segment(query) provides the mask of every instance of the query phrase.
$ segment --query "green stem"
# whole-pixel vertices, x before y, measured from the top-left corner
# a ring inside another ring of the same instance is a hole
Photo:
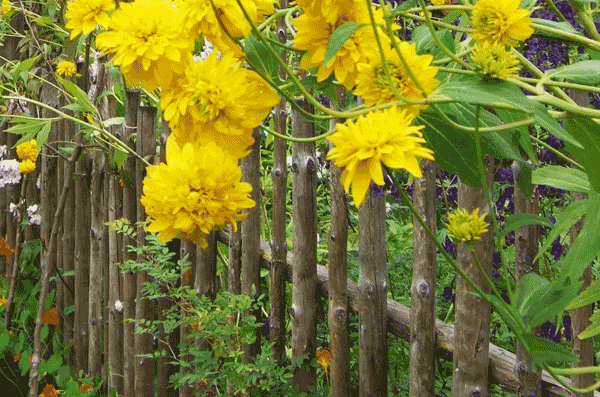
[[[333,134],[334,130],[329,131],[323,134],[308,138],[300,138],[284,135],[272,130],[269,128],[261,124],[259,127],[268,133],[278,138],[291,142],[306,143],[319,141]]]
[[[541,366],[562,386],[573,393],[580,394],[589,393],[594,391],[600,388],[600,381],[589,387],[584,389],[575,388],[569,385],[560,378],[558,373],[557,373],[555,368],[549,367],[546,363]]]
[[[529,135],[530,139],[531,140],[536,142],[537,144],[542,146],[570,164],[575,168],[576,168],[584,172],[586,172],[585,168],[581,165],[562,153],[552,147],[546,143],[542,141],[536,137]]]

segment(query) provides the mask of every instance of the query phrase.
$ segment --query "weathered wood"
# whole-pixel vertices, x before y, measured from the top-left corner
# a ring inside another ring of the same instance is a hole
[[[287,181],[288,173],[286,159],[286,141],[278,138],[274,138],[274,162],[272,172],[273,187],[272,192],[272,246],[274,254],[274,265],[271,269],[270,276],[270,328],[269,337],[273,344],[273,358],[279,360],[285,357],[285,343],[286,335],[285,318],[286,296],[286,284],[284,276],[286,254],[287,256],[286,231],[287,220],[286,207]],[[274,109],[274,128],[277,133],[287,135],[287,123],[286,100],[282,96],[280,101]],[[277,18],[277,35],[280,42],[284,44],[287,40],[287,29],[284,18]],[[287,78],[283,69],[280,65],[277,70],[281,79]],[[288,7],[288,0],[281,0],[280,5],[282,9]],[[283,60],[287,59],[287,52],[283,50],[281,56]]]
[[[137,357],[142,354],[153,354],[153,336],[149,333],[136,333],[134,341],[135,347],[135,390],[136,396],[149,396],[154,394],[154,359]],[[136,149],[138,155],[143,158],[156,154],[156,120],[157,108],[149,106],[140,106],[138,115]],[[155,307],[155,302],[145,298],[142,291],[144,283],[151,282],[151,277],[144,271],[139,271],[137,275],[136,308],[135,312],[136,326],[143,320],[147,321],[154,321]],[[136,159],[136,170],[138,174],[136,181],[136,215],[137,223],[146,220],[145,208],[139,201],[143,191],[143,179],[146,173],[145,166],[140,159]],[[146,244],[146,232],[140,225],[137,229],[138,247]],[[143,255],[137,255],[137,262],[141,263],[144,259]]]
[[[500,385],[507,391],[516,392],[520,382],[514,371],[516,360],[516,355],[495,345],[489,344],[489,382]],[[387,299],[387,332],[408,341],[410,337],[410,308],[389,299]],[[435,356],[448,360],[452,360],[454,349],[454,325],[436,319],[435,324],[436,333],[435,346]],[[544,370],[542,376],[542,385],[544,396],[555,397],[571,397],[569,392],[565,389]],[[317,293],[329,296],[329,273],[327,268],[317,265]],[[270,269],[273,263],[273,254],[269,242],[261,241],[261,263],[265,268]],[[358,287],[355,282],[348,280],[348,287],[349,307],[356,313],[358,309]],[[288,251],[285,265],[286,269],[285,274],[287,282],[292,282],[293,274],[294,255]],[[227,245],[230,237],[230,228],[226,228],[218,232],[217,239]],[[561,377],[564,382],[571,385],[571,380]],[[600,397],[600,392],[595,392],[594,397]]]
[[[538,251],[538,237],[539,227],[534,225],[521,228],[515,231],[515,273],[518,281],[525,274],[533,272],[539,273],[539,263],[532,261]],[[518,392],[519,397],[536,397],[541,395],[541,368],[535,371],[531,371],[531,358],[519,342],[517,345],[517,360],[515,370],[521,382]],[[514,181],[514,213],[528,213],[537,214],[537,200],[533,194],[531,201],[526,199],[523,193],[516,182],[518,176],[520,171],[519,163],[514,161],[512,166]],[[537,329],[532,332],[539,334]]]
[[[455,349],[457,353],[453,358],[454,367],[453,378],[453,395],[458,396],[476,396],[485,397],[489,396],[488,376],[489,350],[490,306],[481,298],[472,294],[474,292],[462,277],[458,277],[455,302],[456,311],[455,320]],[[458,189],[458,208],[466,209],[469,214],[479,207],[479,215],[486,215],[485,221],[489,223],[488,232],[481,236],[481,241],[474,241],[473,245],[476,256],[487,275],[491,277],[491,262],[493,250],[493,230],[491,216],[495,216],[488,206],[483,188],[473,188],[465,185],[461,182]],[[457,248],[457,262],[476,285],[486,292],[490,292],[490,288],[486,282],[475,262],[470,251],[464,243],[458,243]],[[486,157],[485,162],[487,183],[491,192],[493,177],[493,161]]]
[[[417,219],[413,217],[413,233],[414,237],[413,246],[414,253],[413,272],[411,291],[411,318],[415,319],[411,323],[410,331],[411,355],[410,396],[418,397],[435,396],[435,371],[434,352],[435,330],[435,300],[437,284],[436,275],[436,244],[427,234]],[[433,233],[436,234],[436,194],[435,189],[436,163],[428,160],[422,160],[421,165],[423,178],[415,178],[412,199],[415,207]]]
[[[255,201],[256,205],[252,208],[246,210],[247,218],[241,222],[242,256],[241,283],[241,290],[243,294],[250,296],[255,299],[261,294],[260,275],[260,210],[261,206],[260,189],[260,150],[261,128],[255,128],[252,134],[254,141],[250,148],[252,152],[241,160],[242,176],[243,181],[249,183],[252,187],[251,198]],[[261,339],[261,334],[260,329],[256,329],[256,342],[249,344],[243,346],[246,358],[253,357],[260,353]],[[257,319],[260,318],[260,311],[256,311],[252,313]]]
[[[347,267],[348,217],[348,200],[341,182],[341,169],[332,162],[330,166],[330,183],[331,225],[328,252],[330,286],[328,319],[330,338],[330,349],[332,357],[331,366],[331,397],[345,397],[351,395],[350,378],[350,353],[348,323]],[[336,93],[339,107],[344,107],[346,93],[344,88],[336,86]],[[345,121],[341,119],[335,119],[330,121],[330,129],[334,129],[336,124]],[[330,144],[330,148],[334,145]]]
[[[371,187],[364,201],[358,209],[359,227],[359,279],[358,283],[359,341],[359,396],[364,397],[387,396],[388,352],[386,325],[387,300],[386,253],[385,228],[385,198],[375,196]]]
[[[124,353],[123,373],[124,379],[124,397],[135,397],[134,387],[135,383],[135,352],[134,348],[135,326],[133,322],[124,321],[123,341]],[[123,167],[122,179],[124,186],[122,196],[122,209],[123,217],[134,224],[136,219],[136,204],[137,198],[135,190],[135,181],[137,174],[135,167],[135,160],[134,156],[129,156]],[[137,118],[141,95],[138,90],[127,90],[126,95],[126,121],[123,127],[123,142],[131,149],[135,151],[135,145],[130,136],[137,131]],[[134,273],[130,272],[122,275],[123,297],[123,319],[135,319],[136,277]],[[131,244],[129,237],[122,235],[121,240],[121,247],[123,251],[123,262],[136,259],[135,253],[129,252],[127,246]]]
[[[305,354],[309,357],[306,364],[316,355],[316,288],[317,282],[316,271],[317,261],[316,254],[317,242],[316,229],[317,225],[316,190],[316,164],[314,143],[292,143],[292,178],[293,232],[294,266],[292,304],[289,311],[292,324],[292,356],[296,358]],[[308,388],[316,386],[316,373],[315,368],[305,365],[294,370],[293,384],[308,393]],[[314,136],[314,125],[303,120],[303,116],[293,108],[291,116],[292,124],[292,136],[300,138],[305,138]],[[313,112],[313,106],[307,100],[301,99],[296,103],[309,113]]]

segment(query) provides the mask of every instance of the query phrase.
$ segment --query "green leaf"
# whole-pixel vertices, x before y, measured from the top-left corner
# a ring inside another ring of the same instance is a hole
[[[591,337],[600,334],[600,312],[595,312],[590,318],[590,322],[591,324],[582,332],[577,336],[579,339],[583,339]]]
[[[456,101],[482,105],[483,106],[494,107],[499,104],[508,104],[514,106],[519,110],[531,115],[540,126],[544,128],[553,135],[577,147],[582,147],[580,143],[569,133],[554,119],[548,114],[547,110],[543,105],[531,100],[517,87],[507,82],[494,79],[483,79],[471,77],[456,81],[445,82],[434,92]]]
[[[583,172],[577,169],[564,167],[556,165],[548,165],[534,170],[532,174],[532,183],[538,185],[545,185],[562,189],[568,191],[586,193],[590,192],[590,185],[587,175]]]
[[[600,192],[600,164],[600,138],[600,124],[590,118],[577,117],[566,121],[565,126],[566,130],[576,138],[582,144],[578,147],[573,146],[565,140],[566,148],[580,163],[586,170],[590,185],[590,188],[595,190],[596,192]]]
[[[526,213],[518,213],[510,216],[506,221],[503,230],[499,233],[502,237],[511,232],[519,229],[522,227],[530,225],[543,225],[551,228],[553,224],[543,217],[537,215]]]
[[[121,125],[125,123],[125,117],[114,117],[103,121],[102,124],[103,124],[105,128],[108,128],[117,125]]]
[[[419,0],[409,0],[405,2],[400,4],[395,8],[394,7],[393,11],[405,11],[415,7],[417,5],[418,1]]]
[[[61,366],[57,371],[56,378],[57,386],[61,389],[63,389],[66,383],[71,377],[71,371],[70,367],[65,365],[66,366]]]
[[[118,169],[122,169],[123,166],[126,161],[128,156],[127,153],[119,149],[115,149],[113,157],[113,159],[118,168]]]
[[[582,283],[578,282],[572,284],[566,285],[564,278],[558,278],[548,284],[541,293],[533,294],[521,311],[525,319],[528,329],[536,327],[555,318],[558,313],[562,312],[565,308],[573,299],[577,294]]]
[[[520,171],[516,177],[518,187],[526,198],[526,199],[530,201],[533,188],[532,175],[532,169],[531,165],[527,162],[523,161],[519,161]]]
[[[60,354],[54,354],[49,358],[47,362],[47,366],[46,370],[49,374],[53,374],[54,371],[57,371],[62,364],[63,362],[62,358]]]
[[[98,113],[96,108],[90,101],[87,94],[81,89],[73,83],[60,77],[61,76],[56,76],[56,78],[70,95],[72,96],[75,103],[81,107],[81,112],[88,112],[97,115]]]
[[[548,70],[545,74],[550,78],[563,78],[571,82],[588,85],[600,85],[600,61],[596,60],[587,60],[568,65],[562,66],[552,70]]]
[[[531,363],[541,367],[542,365],[549,364],[557,365],[565,363],[569,363],[578,361],[577,357],[567,348],[550,340],[541,338],[528,333],[522,335],[529,349],[528,348],[532,361]]]
[[[28,80],[30,70],[41,57],[41,55],[36,55],[36,56],[29,58],[18,63],[15,68],[11,70],[11,74],[13,78],[13,82],[15,83],[19,76],[26,83]]]
[[[253,70],[268,79],[272,81],[277,75],[277,68],[278,62],[274,55],[268,50],[268,46],[261,41],[253,34],[245,40],[245,44],[244,46],[247,60]],[[280,51],[277,48],[276,51]]]
[[[445,51],[439,47],[431,34],[431,32],[427,26],[422,25],[414,29],[410,41],[416,43],[416,54],[430,54],[434,56],[434,59],[444,58],[448,56]],[[453,53],[456,53],[454,39],[449,30],[441,30],[436,32],[436,35],[440,42]]]
[[[595,281],[583,291],[568,305],[566,309],[569,310],[580,308],[588,305],[593,304],[600,300],[600,279]]]
[[[550,247],[552,243],[556,238],[565,233],[584,215],[587,209],[588,199],[571,202],[568,206],[567,204],[556,217],[556,222],[550,231],[547,233],[545,241],[542,245],[533,261],[537,261]]]
[[[532,22],[536,24],[555,29],[568,33],[583,36],[583,34],[575,29],[573,27],[570,23],[566,22],[556,22],[548,20],[537,18],[532,18]],[[553,38],[559,38],[563,36],[545,31],[538,30],[537,33],[542,36]]]
[[[561,273],[563,277],[568,277],[572,281],[578,280],[586,269],[597,257],[600,252],[600,217],[600,193],[596,192],[589,193],[587,209],[583,226],[579,234],[570,248],[564,260],[561,269]]]
[[[533,272],[523,275],[519,281],[515,293],[517,297],[515,304],[519,312],[523,317],[525,314],[525,309],[531,297],[535,295],[539,291],[546,288],[550,281]]]
[[[325,57],[322,64],[325,68],[331,60],[332,60],[339,50],[352,35],[355,31],[364,26],[353,22],[346,22],[335,29],[331,36],[327,49]]]
[[[516,321],[510,313],[506,308],[506,303],[498,298],[492,294],[488,294],[488,297],[491,301],[494,308],[500,315],[511,329],[515,330],[520,328]]]

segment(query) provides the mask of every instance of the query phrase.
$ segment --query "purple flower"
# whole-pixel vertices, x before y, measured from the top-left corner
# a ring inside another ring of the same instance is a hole
[[[322,105],[328,108],[332,107],[331,106],[331,100],[326,96],[322,93],[320,93],[319,98]]]
[[[501,256],[500,252],[494,252],[492,258],[492,263],[494,268],[496,269],[500,268],[502,262],[501,260]]]
[[[562,140],[551,135],[549,135],[546,139],[545,141],[547,144],[555,149],[559,149],[563,147],[564,147],[564,143]]]
[[[559,260],[563,251],[564,248],[560,242],[560,236],[558,236],[554,241],[551,246],[551,252],[554,257],[555,260]]]
[[[515,238],[514,231],[509,233],[505,236],[505,244],[507,247],[513,245],[515,241]]]
[[[454,186],[449,189],[448,190],[448,201],[449,205],[453,205],[457,203],[458,195],[457,187]]]
[[[407,193],[411,198],[412,196],[412,195],[414,188],[414,184],[412,184],[406,188],[407,192]]]
[[[452,300],[453,294],[452,288],[450,286],[446,286],[444,289],[443,296],[444,299],[449,302],[450,301]]]
[[[446,235],[446,239],[445,241],[442,245],[447,252],[452,255],[453,258],[456,258],[456,246]]]
[[[502,278],[502,276],[499,272],[495,271],[493,271],[492,274],[492,278],[498,278],[498,279]]]
[[[507,303],[510,304],[510,298],[507,293],[508,292],[502,292],[501,295],[502,299]]]
[[[555,154],[544,148],[542,148],[538,156],[538,159],[543,162],[550,164],[555,164],[557,160],[557,158]]]
[[[385,195],[384,186],[380,186],[376,184],[372,184],[372,191],[375,197],[382,197]]]
[[[569,315],[565,315],[563,318],[563,325],[565,338],[568,340],[571,340],[572,338],[571,318]]]
[[[261,328],[262,333],[265,338],[268,338],[270,334],[270,317],[267,317],[264,323]]]
[[[496,181],[502,183],[506,182],[511,184],[514,183],[513,173],[511,169],[509,168],[499,168],[497,172],[495,177]]]

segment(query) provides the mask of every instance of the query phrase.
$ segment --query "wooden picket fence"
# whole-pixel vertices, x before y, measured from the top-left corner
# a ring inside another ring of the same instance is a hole
[[[348,320],[350,311],[359,314],[359,396],[372,397],[388,395],[388,332],[411,343],[411,396],[434,396],[435,357],[454,361],[453,391],[456,396],[488,396],[490,383],[496,383],[513,392],[565,396],[570,394],[546,373],[528,373],[527,358],[520,352],[516,355],[489,344],[490,310],[484,301],[472,295],[469,288],[459,277],[456,292],[456,318],[453,325],[435,319],[436,247],[418,222],[414,221],[414,259],[411,309],[387,298],[386,266],[385,199],[370,192],[359,210],[360,271],[358,284],[347,277],[348,200],[339,181],[340,170],[331,164],[331,216],[328,269],[317,265],[316,159],[314,143],[293,143],[291,168],[286,163],[287,143],[276,138],[274,146],[272,220],[272,242],[260,240],[260,130],[255,130],[252,153],[242,160],[243,179],[253,185],[252,199],[257,203],[236,233],[227,228],[213,235],[206,250],[185,241],[173,241],[168,247],[181,255],[188,254],[193,267],[181,280],[202,295],[214,297],[218,290],[216,275],[216,243],[229,245],[228,289],[232,294],[269,294],[270,341],[274,343],[273,360],[279,360],[286,355],[286,344],[291,340],[292,356],[316,356],[317,297],[327,297],[331,355],[331,396],[351,396]],[[168,364],[169,358],[160,358],[155,370],[154,360],[135,356],[154,352],[155,347],[150,334],[135,334],[135,324],[124,319],[159,320],[172,303],[160,299],[156,308],[150,300],[141,299],[141,287],[150,277],[144,273],[121,274],[114,263],[140,259],[127,250],[128,241],[121,235],[110,231],[104,222],[125,218],[133,222],[145,220],[144,208],[139,203],[145,170],[141,161],[129,156],[121,171],[116,173],[102,153],[83,141],[75,124],[64,120],[54,123],[35,172],[25,177],[19,187],[6,187],[0,195],[0,206],[4,213],[0,233],[17,252],[10,260],[0,261],[0,274],[8,276],[12,290],[3,326],[10,328],[13,323],[11,304],[15,283],[19,276],[18,254],[25,241],[41,238],[41,285],[40,306],[37,316],[32,377],[37,379],[36,361],[43,359],[39,339],[48,291],[56,290],[54,302],[60,322],[51,329],[62,337],[63,345],[74,344],[67,362],[91,378],[102,372],[104,380],[125,397],[154,395],[154,381],[157,377],[158,396],[191,396],[199,392],[192,387],[168,388],[170,375],[180,369]],[[169,131],[165,122],[158,140],[156,108],[141,105],[139,91],[127,91],[125,125],[112,127],[110,131],[144,159],[165,161],[165,144]],[[423,178],[414,181],[413,203],[435,232],[435,180],[437,164],[423,160]],[[275,129],[285,135],[289,122],[294,137],[313,137],[315,125],[308,123],[294,110],[288,115],[283,100],[274,110]],[[531,262],[537,242],[536,230],[531,226],[516,233],[517,268],[514,273],[517,278],[537,265]],[[19,228],[21,220],[7,214],[8,203],[17,203],[23,197],[27,203],[41,202],[43,226]],[[81,64],[79,84],[94,100],[114,83],[102,64],[97,64],[98,75],[89,76],[87,64]],[[483,191],[459,184],[459,206],[470,211],[478,207],[489,213]],[[469,251],[458,245],[457,261],[479,286],[486,287],[476,267],[469,264]],[[491,274],[492,230],[475,247],[480,260]],[[293,201],[293,253],[286,250],[286,198],[290,193]],[[56,109],[67,103],[51,86],[42,86],[39,101]],[[294,374],[294,383],[305,390],[317,383],[315,369],[298,369]],[[116,103],[111,97],[100,98],[100,114],[105,120],[116,116]],[[4,122],[0,131],[0,145],[9,145],[9,158],[15,158],[16,136],[2,132],[8,126]],[[515,212],[536,212],[536,201],[526,202],[516,187]],[[573,334],[584,328],[589,313],[574,311]],[[16,43],[9,39],[2,46],[3,57],[16,60]],[[261,292],[260,274],[261,266],[270,270],[270,290]],[[33,117],[53,117],[50,109],[25,105]],[[577,346],[577,354],[586,362],[593,352],[590,346]],[[66,142],[76,143],[72,154],[68,156],[57,151]],[[255,355],[260,344],[260,333],[256,344],[244,347],[247,355]],[[286,306],[286,283],[292,283],[291,307]],[[292,321],[292,335],[286,334],[285,319],[286,310]],[[162,333],[159,337],[176,345],[176,336]],[[487,160],[488,181],[491,185],[493,161]],[[574,384],[581,388],[589,380],[574,378]],[[309,113],[313,108],[302,99],[298,103]],[[74,274],[49,281],[57,272]],[[122,313],[114,307],[118,299],[123,305]],[[291,176],[293,188],[287,192],[287,181]],[[139,242],[144,241],[144,231],[139,228]],[[343,92],[338,92],[339,103],[344,103]],[[38,175],[42,184],[39,190],[35,187]],[[181,325],[180,336],[190,331]]]

